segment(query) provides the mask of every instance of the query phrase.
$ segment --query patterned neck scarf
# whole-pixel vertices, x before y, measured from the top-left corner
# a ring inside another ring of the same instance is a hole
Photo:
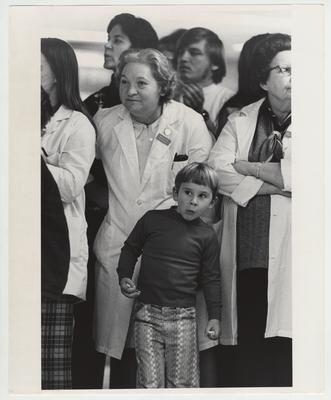
[[[283,157],[283,150],[282,141],[285,133],[288,127],[291,123],[291,113],[288,114],[284,120],[280,122],[272,110],[268,99],[266,99],[260,108],[254,138],[249,153],[249,161],[272,162],[279,162]]]

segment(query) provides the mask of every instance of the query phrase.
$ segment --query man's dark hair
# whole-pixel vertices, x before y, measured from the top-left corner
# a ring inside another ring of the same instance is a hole
[[[212,64],[218,68],[212,71],[212,78],[214,83],[218,83],[222,81],[226,73],[226,66],[224,56],[224,48],[223,43],[216,33],[206,28],[197,27],[188,30],[182,35],[177,43],[176,58],[175,63],[177,63],[178,56],[185,51],[186,48],[190,45],[198,42],[204,39],[206,40],[206,50],[210,60]]]

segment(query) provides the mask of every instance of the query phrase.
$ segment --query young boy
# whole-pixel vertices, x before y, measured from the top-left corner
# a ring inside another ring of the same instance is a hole
[[[199,387],[199,370],[196,325],[196,317],[195,302],[198,285],[202,286],[206,302],[209,319],[206,328],[206,335],[211,339],[217,339],[220,333],[221,302],[219,248],[216,235],[212,228],[201,220],[200,216],[213,206],[218,191],[218,180],[215,170],[203,163],[191,163],[182,169],[176,176],[173,196],[178,205],[165,210],[153,210],[148,212],[139,220],[123,246],[117,270],[122,293],[129,298],[138,298],[135,314],[135,343],[138,366],[137,371],[137,388],[189,387]],[[131,279],[137,259],[142,253],[142,258],[137,287]]]

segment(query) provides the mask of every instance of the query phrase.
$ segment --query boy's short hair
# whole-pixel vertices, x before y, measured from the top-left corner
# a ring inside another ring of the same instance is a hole
[[[179,191],[181,184],[189,182],[197,184],[206,186],[210,188],[212,192],[213,199],[215,199],[218,193],[219,183],[218,176],[216,172],[212,167],[205,163],[197,162],[192,162],[180,170],[177,174],[175,180],[175,187],[177,191]]]

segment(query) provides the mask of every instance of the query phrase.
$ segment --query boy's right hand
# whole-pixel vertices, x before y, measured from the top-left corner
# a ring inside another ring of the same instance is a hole
[[[139,296],[141,292],[138,290],[137,289],[135,284],[131,279],[127,278],[122,278],[120,282],[120,286],[122,294],[127,297],[130,298],[135,298]]]

